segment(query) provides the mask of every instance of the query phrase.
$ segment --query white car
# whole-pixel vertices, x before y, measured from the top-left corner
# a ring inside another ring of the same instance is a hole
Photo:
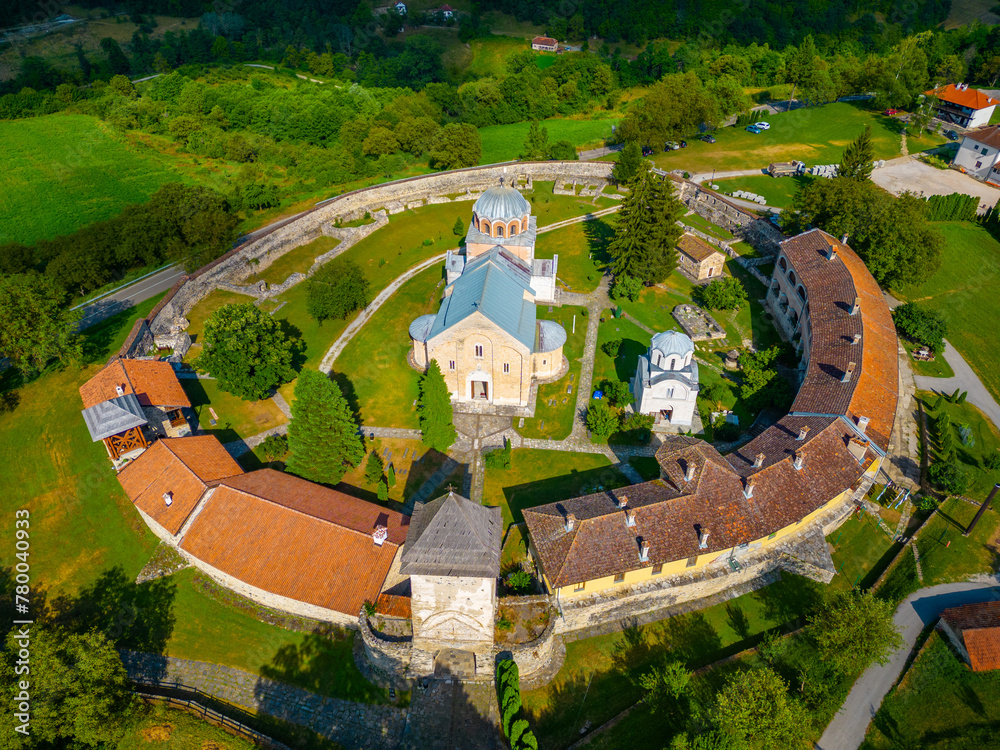
[[[761,130],[768,130],[770,127],[769,123],[765,122],[756,122],[758,123],[754,123],[756,127],[760,129]]]

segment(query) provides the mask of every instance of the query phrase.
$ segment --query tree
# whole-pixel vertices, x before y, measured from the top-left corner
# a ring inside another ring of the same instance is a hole
[[[786,60],[786,78],[793,85],[786,111],[789,110],[794,99],[796,85],[803,85],[816,70],[818,58],[816,46],[811,35],[807,35],[797,50],[793,50]]]
[[[686,692],[691,675],[682,662],[671,659],[667,659],[651,671],[640,676],[639,683],[645,692],[645,700],[650,706],[651,711],[660,714],[664,706],[676,702]]]
[[[251,303],[223,305],[206,320],[202,336],[203,352],[192,364],[200,371],[208,373],[215,377],[220,388],[245,400],[260,400],[265,398],[272,389],[295,378],[293,359],[301,349],[301,342],[288,336],[276,320]]]
[[[417,408],[420,428],[423,434],[422,441],[428,447],[443,453],[453,444],[457,436],[452,420],[452,411],[450,393],[439,366],[436,360],[431,360],[427,370],[420,378],[418,403]]]
[[[347,470],[360,464],[365,453],[357,422],[338,385],[324,373],[304,368],[299,375],[295,387],[295,401],[291,404],[292,419],[288,435],[291,454],[287,463],[287,470],[309,480],[327,484],[337,484]]]
[[[908,302],[899,306],[892,311],[892,316],[896,329],[904,336],[928,347],[935,352],[940,352],[943,348],[943,340],[947,332],[947,324],[943,317],[938,311],[927,309],[915,302]]]
[[[22,681],[30,681],[30,735],[34,742],[29,746],[58,747],[117,747],[141,704],[132,692],[132,686],[116,649],[104,634],[95,630],[85,633],[69,633],[50,625],[34,625],[30,631],[30,678],[17,667],[19,650],[25,645],[17,640],[18,630],[12,630],[6,640],[6,647],[0,655],[0,691],[10,712],[16,711]],[[13,736],[12,722],[21,723],[15,714],[5,723]]]
[[[647,169],[642,169],[629,183],[629,190],[615,219],[615,233],[608,246],[612,258],[611,268],[615,276],[627,275],[649,283],[659,283],[666,279],[677,265],[676,244],[682,230],[676,221],[684,211],[683,204],[675,197],[673,186],[668,180],[657,177]]]
[[[904,643],[893,620],[895,605],[891,602],[877,598],[871,591],[863,593],[855,590],[841,594],[825,603],[810,619],[808,633],[816,644],[822,660],[836,672],[842,675],[849,675],[866,669],[873,664],[885,665],[891,654]]]
[[[522,152],[518,158],[522,160],[534,161],[538,161],[546,159],[548,152],[548,132],[546,128],[540,127],[538,121],[534,120],[529,124],[529,130],[522,148]]]
[[[609,295],[615,300],[619,300],[626,299],[632,301],[637,299],[643,288],[642,280],[625,274],[614,277],[614,282]]]
[[[396,477],[395,473],[394,466],[390,463],[386,471],[386,483],[388,488],[390,489],[394,487],[396,483]]]
[[[288,452],[288,440],[285,435],[273,434],[266,437],[259,446],[262,452],[269,463],[272,463],[284,455]]]
[[[459,169],[476,165],[480,160],[482,152],[481,138],[476,127],[467,123],[449,123],[439,130],[433,139],[430,151],[430,163],[433,168],[443,170]]]
[[[549,159],[563,161],[575,161],[580,158],[573,143],[567,140],[561,140],[556,142],[549,147],[548,156]]]
[[[356,310],[364,308],[368,303],[369,283],[361,267],[353,261],[345,258],[338,258],[320,267],[318,271],[309,278],[307,285],[307,312],[321,324],[328,319],[343,319]]]
[[[368,454],[365,466],[364,479],[369,485],[374,485],[382,481],[384,470],[384,463],[377,449],[373,448]]]
[[[453,234],[460,237],[465,233],[466,225],[460,216],[456,221],[453,227]]]
[[[939,460],[932,463],[928,470],[928,477],[932,483],[943,491],[950,494],[960,494],[967,489],[969,482],[968,474],[956,464],[954,457],[948,457],[943,460]]]
[[[642,150],[639,144],[635,142],[630,142],[625,145],[620,152],[617,160],[612,170],[612,177],[619,184],[627,184],[640,170],[643,160]]]
[[[0,277],[0,355],[9,359],[18,369],[27,374],[40,371],[52,358],[64,362],[79,360],[81,349],[74,329],[80,312],[69,312],[63,305],[64,294],[53,279],[33,272]]]
[[[107,37],[100,40],[100,46],[107,56],[112,73],[119,75],[127,74],[130,70],[130,65],[119,44],[115,39]]]
[[[721,730],[735,741],[749,750],[800,747],[810,726],[808,714],[800,704],[789,696],[786,682],[768,666],[735,673],[730,677],[717,697],[716,720]]]
[[[585,420],[587,428],[596,435],[603,437],[609,436],[619,429],[619,419],[618,415],[609,403],[603,400],[592,400],[588,407]]]
[[[747,302],[747,294],[741,281],[734,277],[717,278],[697,291],[698,302],[708,308],[715,310],[737,310]]]
[[[717,100],[704,86],[696,74],[690,72],[669,74],[651,87],[641,101],[635,106],[631,106],[619,127],[619,135],[622,139],[661,150],[667,140],[679,138],[694,132],[703,124],[714,125],[722,119]]]
[[[388,499],[388,488],[387,483],[383,480],[379,480],[377,487],[377,498],[379,502],[385,503]]]
[[[617,380],[612,380],[606,379],[601,382],[601,387],[605,397],[616,407],[622,407],[632,402],[633,398],[632,394],[627,383]]]
[[[848,145],[843,154],[838,170],[838,176],[853,180],[866,181],[870,178],[873,167],[874,155],[874,148],[871,136],[871,127],[866,125],[864,131],[853,141]]]
[[[108,83],[108,90],[122,97],[130,99],[135,99],[137,95],[136,89],[129,79],[122,75],[114,75]]]

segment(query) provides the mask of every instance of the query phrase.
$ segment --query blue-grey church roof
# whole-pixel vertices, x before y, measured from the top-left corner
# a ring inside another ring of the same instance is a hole
[[[536,316],[534,301],[523,297],[527,290],[533,299],[535,293],[530,286],[530,275],[517,260],[497,247],[469,261],[462,275],[451,284],[427,336],[428,341],[476,312],[480,313],[532,350],[535,338]]]
[[[517,189],[509,186],[500,185],[488,188],[475,203],[473,210],[479,218],[508,220],[522,217],[530,212],[530,205]]]
[[[655,334],[652,338],[650,352],[659,350],[666,358],[672,355],[684,356],[694,351],[694,344],[686,334],[673,330]]]

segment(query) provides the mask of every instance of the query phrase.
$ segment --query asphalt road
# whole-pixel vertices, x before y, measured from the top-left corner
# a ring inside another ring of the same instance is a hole
[[[932,391],[941,394],[951,394],[957,389],[968,391],[967,401],[982,410],[995,425],[1000,429],[1000,406],[964,358],[946,339],[942,355],[953,371],[955,377],[947,378],[940,378],[916,375],[915,381],[918,388]]]
[[[126,287],[98,300],[82,309],[82,316],[77,329],[82,330],[98,323],[117,313],[170,289],[183,274],[183,266],[175,265]]]
[[[894,620],[904,640],[903,646],[892,654],[886,665],[874,665],[864,672],[854,685],[843,705],[826,729],[816,746],[817,750],[856,750],[863,742],[868,726],[885,697],[900,675],[919,635],[924,628],[937,620],[942,610],[955,606],[986,601],[1000,600],[1000,586],[997,579],[984,577],[984,581],[946,584],[925,588],[908,597],[897,609]]]

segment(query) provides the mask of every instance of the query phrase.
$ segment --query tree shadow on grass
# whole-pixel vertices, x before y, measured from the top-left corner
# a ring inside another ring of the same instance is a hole
[[[114,352],[112,345],[119,342],[127,330],[131,328],[137,318],[134,310],[126,309],[81,332],[82,354],[82,364],[86,365],[106,361]]]
[[[301,329],[287,320],[283,318],[277,320],[280,331],[286,338],[298,342],[292,351],[292,360],[291,365],[296,372],[300,371],[305,364],[306,360],[306,346],[302,338],[302,333]]]
[[[737,604],[733,602],[726,603],[727,619],[731,627],[741,639],[745,639],[749,637],[751,629],[750,621],[744,610]]]
[[[815,611],[823,601],[824,593],[819,583],[803,577],[790,574],[783,574],[781,580],[758,590],[751,595],[762,604],[764,618],[777,623],[786,623],[790,626],[803,623],[805,617]]]
[[[180,382],[191,403],[197,422],[198,428],[208,434],[214,435],[221,443],[229,443],[240,439],[240,435],[233,429],[231,421],[224,419],[216,420],[216,424],[212,424],[212,416],[209,410],[211,402],[202,380],[194,378],[184,378]]]
[[[614,226],[605,218],[601,218],[583,222],[583,233],[587,243],[588,249],[598,267],[606,266],[610,262],[611,257],[608,251],[608,245],[614,234]]]

